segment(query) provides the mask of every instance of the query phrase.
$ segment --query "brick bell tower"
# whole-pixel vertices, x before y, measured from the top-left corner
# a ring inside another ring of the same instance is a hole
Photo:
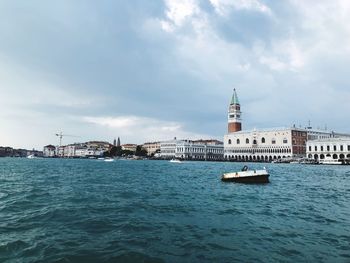
[[[234,132],[241,131],[242,129],[241,120],[241,116],[240,105],[237,94],[235,88],[233,91],[233,94],[229,108],[228,115],[228,133],[232,133]]]

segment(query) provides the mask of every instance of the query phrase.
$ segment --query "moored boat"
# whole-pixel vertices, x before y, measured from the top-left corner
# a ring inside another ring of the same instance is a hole
[[[168,162],[175,163],[182,163],[182,161],[178,159],[172,159]]]
[[[344,163],[342,162],[341,161],[337,159],[332,159],[331,157],[327,157],[324,159],[320,159],[319,162],[320,164],[329,165],[340,165]]]
[[[254,183],[252,184],[259,183],[269,183],[269,174],[265,167],[261,170],[249,170],[247,166],[244,166],[242,170],[241,171],[228,173],[224,173],[221,180],[225,182],[229,182],[250,183]]]

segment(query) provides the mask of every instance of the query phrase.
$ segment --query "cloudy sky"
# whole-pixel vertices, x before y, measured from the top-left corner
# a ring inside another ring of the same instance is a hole
[[[41,149],[47,143],[59,144],[54,134],[58,132],[79,136],[63,138],[65,143],[98,139],[111,141],[120,135],[122,143],[160,140],[172,138],[222,138],[227,128],[227,110],[233,88],[237,89],[243,113],[243,129],[298,125],[305,126],[310,119],[312,126],[350,133],[350,15],[350,0],[289,0],[283,1],[261,0],[109,0],[58,0],[0,1],[0,145]]]

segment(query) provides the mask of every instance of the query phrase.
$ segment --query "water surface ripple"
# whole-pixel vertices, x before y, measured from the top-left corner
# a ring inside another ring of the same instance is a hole
[[[350,166],[311,166],[280,164],[264,164],[271,172],[271,183],[266,185],[248,185],[220,182],[222,172],[240,169],[243,164],[233,163],[188,162],[179,165],[163,161],[127,161],[121,160],[110,163],[94,160],[25,159],[1,158],[0,163],[0,262],[236,262],[350,262]],[[249,164],[253,168],[259,168],[262,164]]]

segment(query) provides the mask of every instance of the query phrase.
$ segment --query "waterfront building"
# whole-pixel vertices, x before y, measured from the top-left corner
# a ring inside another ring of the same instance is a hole
[[[33,150],[28,150],[26,151],[27,155],[28,156],[43,157],[43,152],[41,151],[37,151],[39,150],[31,149]]]
[[[99,157],[103,155],[104,153],[108,151],[114,146],[108,142],[102,141],[90,141],[84,144],[86,145],[85,157]]]
[[[110,143],[102,141],[88,141],[90,142],[80,143],[70,144],[65,146],[61,146],[56,148],[56,154],[58,157],[71,158],[77,158],[98,157],[103,156],[104,152],[105,152],[109,151],[112,146]]]
[[[269,129],[265,129],[235,132],[224,136],[225,159],[243,161],[272,161],[272,160],[290,157],[301,157],[305,156],[307,136],[307,132],[305,130],[296,128],[271,128]]]
[[[327,138],[309,141],[307,143],[307,157],[317,160],[331,159],[335,160],[339,160],[350,159],[350,137],[338,137],[336,138]]]
[[[160,151],[160,149],[161,143],[159,142],[147,142],[142,145],[142,148],[146,150],[147,151],[147,155],[150,156],[155,154],[155,153]]]
[[[53,145],[46,145],[48,146],[44,146],[43,151],[43,156],[46,157],[55,157],[56,155],[56,147]]]
[[[311,140],[315,140],[331,138],[338,138],[345,137],[350,138],[350,134],[340,133],[332,131],[325,130],[315,129],[310,126],[308,127],[306,127],[305,130],[306,130],[308,135],[307,136],[308,141]]]
[[[137,144],[125,144],[121,145],[122,150],[126,150],[134,152],[136,152],[137,146]]]
[[[222,160],[224,151],[223,143],[215,140],[199,140],[195,141],[187,140],[178,140],[174,139],[169,141],[161,142],[160,145],[160,149],[161,153],[160,154],[161,158],[167,159],[178,158],[184,159],[203,160]]]
[[[0,147],[0,157],[7,157],[12,156],[13,150],[13,148],[9,147]]]

